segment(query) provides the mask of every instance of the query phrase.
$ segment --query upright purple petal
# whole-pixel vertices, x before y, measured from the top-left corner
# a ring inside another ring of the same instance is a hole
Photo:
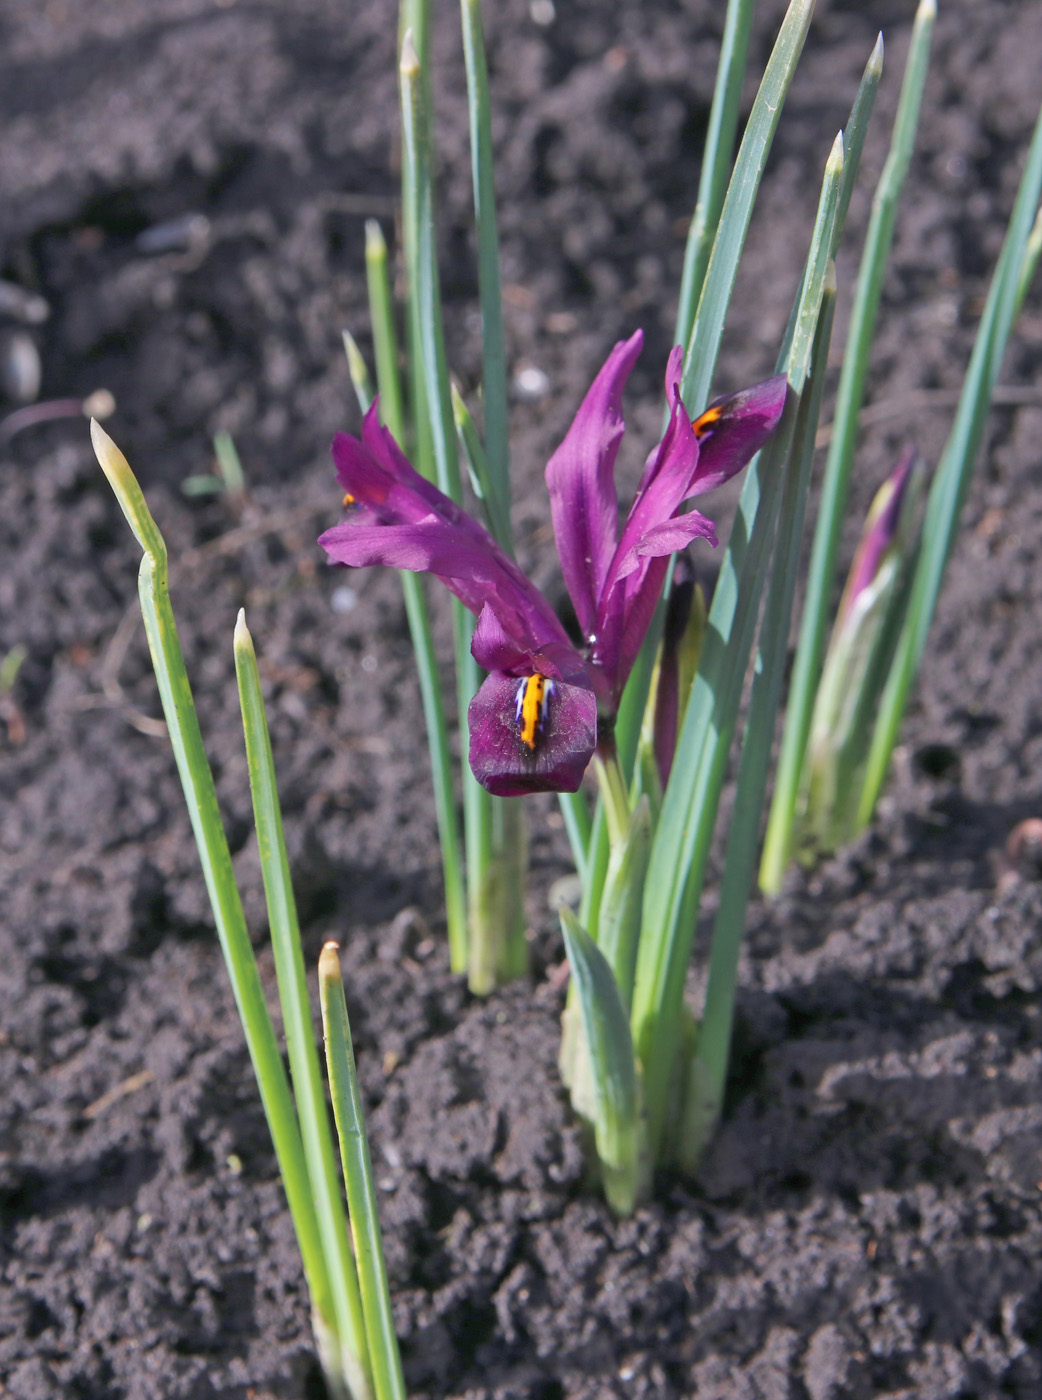
[[[643,336],[639,329],[628,341],[617,343],[592,385],[562,443],[548,463],[546,471],[554,531],[564,579],[584,636],[594,631],[599,600],[616,543],[618,531],[618,502],[614,479],[615,460],[624,429],[621,407],[621,393],[641,349]]]
[[[597,734],[597,702],[590,688],[561,681],[546,681],[540,676],[518,678],[495,672],[488,676],[469,706],[470,765],[480,784],[495,796],[509,797],[537,791],[577,791],[595,747]]]
[[[670,355],[666,373],[666,392],[671,414],[661,443],[650,456],[606,575],[599,600],[594,655],[598,664],[610,677],[617,699],[630,668],[623,661],[623,653],[635,656],[640,644],[630,645],[632,633],[639,628],[643,637],[654,607],[633,609],[633,600],[640,590],[652,559],[682,547],[699,535],[715,539],[711,522],[694,514],[682,524],[672,522],[675,513],[689,492],[689,483],[698,466],[700,446],[679,394],[683,351],[677,346]]]
[[[700,445],[698,461],[686,494],[692,496],[703,494],[726,482],[745,466],[769,438],[777,426],[786,403],[787,377],[781,374],[737,393],[714,400],[692,425]]]

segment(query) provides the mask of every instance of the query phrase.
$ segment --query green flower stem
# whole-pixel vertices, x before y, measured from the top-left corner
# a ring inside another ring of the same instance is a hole
[[[365,1362],[347,1350],[351,1321],[347,1308],[337,1303],[317,1216],[300,1132],[283,1063],[265,1000],[234,876],[211,773],[203,744],[170,602],[166,547],[125,457],[96,421],[90,423],[93,448],[143,553],[139,576],[139,594],[151,656],[220,942],[277,1157],[309,1287],[324,1364],[334,1383],[360,1400],[369,1394]]]
[[[483,373],[484,449],[487,460],[492,516],[505,520],[509,538],[510,498],[506,354],[493,171],[491,121],[488,78],[479,0],[461,0],[461,15],[467,79],[474,201],[477,229],[479,289],[483,336]]]
[[[605,812],[610,844],[612,848],[625,841],[630,815],[628,787],[614,747],[601,742],[595,752],[593,763]]]
[[[584,791],[573,793],[562,793],[558,794],[560,808],[564,821],[576,870],[585,889],[588,876],[588,863],[590,840],[593,827],[588,803]]]
[[[234,654],[260,860],[292,1081],[313,1198],[335,1293],[338,1315],[348,1319],[352,1349],[360,1356],[366,1356],[366,1333],[355,1265],[348,1240],[347,1225],[336,1177],[336,1168],[309,1002],[301,938],[286,849],[270,739],[252,639],[240,609],[234,636]]]
[[[810,474],[823,395],[836,294],[834,268],[826,285],[811,361],[811,374],[797,415],[791,462],[784,485],[771,579],[762,623],[738,776],[735,804],[729,828],[720,897],[711,941],[704,1011],[699,1028],[680,1143],[680,1167],[692,1172],[715,1127],[723,1101],[729,1059],[738,964],[750,890],[755,870],[757,844],[778,708],[786,664],[791,617]]]
[[[376,1400],[405,1400],[405,1385],[394,1324],[377,1207],[375,1187],[336,942],[326,942],[319,958],[319,987],[327,1069],[353,1237]]]
[[[698,194],[686,244],[674,344],[688,345],[727,188],[736,133],[754,3],[750,0],[729,0],[726,14],[713,99],[703,154]]]
[[[760,884],[766,893],[779,890],[791,853],[793,827],[803,763],[828,626],[828,618],[857,431],[885,270],[893,236],[898,200],[911,157],[928,63],[936,0],[921,0],[913,29],[890,150],[875,193],[857,283],[836,402],[833,430],[824,476],[799,639],[789,692],[786,718],[760,873]]]
[[[932,620],[973,466],[978,454],[988,411],[1019,301],[1025,265],[1029,260],[1033,227],[1042,192],[1042,116],[1040,112],[1002,251],[991,283],[952,428],[930,490],[923,529],[921,550],[914,578],[907,617],[876,722],[858,816],[863,826],[871,819],[886,773]]]
[[[666,1120],[668,1091],[681,1041],[684,982],[693,940],[699,898],[769,559],[779,498],[781,473],[792,441],[798,399],[803,390],[828,275],[842,163],[841,145],[835,146],[827,167],[810,254],[792,322],[793,338],[783,363],[791,387],[790,402],[772,439],[747,470],[733,532],[721,566],[695,682],[681,732],[653,843],[647,879],[632,1015],[634,1042],[643,1070],[652,1154],[660,1152]]]
[[[491,857],[483,873],[482,884],[472,888],[472,917],[468,985],[476,995],[485,995],[498,986],[524,975],[528,965],[524,907],[527,854],[523,802],[519,799],[494,798],[491,802],[492,829],[490,837]]]

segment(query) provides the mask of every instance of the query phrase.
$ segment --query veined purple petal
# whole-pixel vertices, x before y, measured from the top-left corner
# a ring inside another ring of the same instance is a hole
[[[477,780],[493,795],[507,797],[538,791],[577,791],[595,747],[597,731],[597,703],[592,691],[585,686],[533,676],[520,678],[495,672],[488,676],[469,706],[470,763]]]
[[[564,579],[584,636],[594,631],[598,605],[618,536],[618,501],[614,478],[615,459],[624,429],[621,407],[621,393],[641,348],[644,336],[639,330],[626,341],[617,343],[584,399],[562,443],[548,463],[546,471],[554,531]]]
[[[686,495],[693,496],[705,493],[726,482],[745,466],[764,444],[777,426],[785,405],[787,390],[787,377],[781,374],[740,392],[714,400],[692,425],[700,445],[700,453]]]
[[[471,645],[472,655],[485,670],[502,672],[514,677],[537,673],[554,680],[567,680],[584,685],[589,684],[583,660],[569,641],[562,641],[555,637],[543,639],[533,636],[527,646],[522,647],[506,632],[491,606],[487,605],[480,612]]]
[[[664,521],[652,527],[641,536],[620,563],[616,575],[619,580],[624,579],[640,566],[640,560],[671,554],[685,547],[697,538],[706,539],[714,548],[718,542],[713,523],[695,509]]]

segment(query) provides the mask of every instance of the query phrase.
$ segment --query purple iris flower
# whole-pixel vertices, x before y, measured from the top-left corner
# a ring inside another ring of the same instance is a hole
[[[375,403],[365,416],[361,440],[339,433],[332,446],[338,477],[346,492],[346,517],[319,539],[333,562],[354,566],[380,564],[435,574],[478,618],[471,652],[490,673],[469,705],[470,765],[481,784],[500,797],[541,790],[576,791],[598,741],[598,715],[610,722],[649,625],[672,553],[699,537],[717,543],[713,524],[697,511],[680,512],[683,501],[719,486],[743,467],[770,436],[785,406],[785,375],[715,402],[692,424],[680,400],[681,348],[670,353],[665,382],[670,415],[663,439],[647,460],[632,507],[620,530],[614,464],[624,429],[620,396],[643,343],[640,330],[613,349],[546,470],[555,535],[564,577],[584,639],[577,648],[545,598],[480,524],[414,470],[378,418]]]

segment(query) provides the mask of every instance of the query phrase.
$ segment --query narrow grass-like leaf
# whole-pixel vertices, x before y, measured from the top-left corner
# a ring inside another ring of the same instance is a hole
[[[1017,289],[1014,316],[1018,315],[1035,276],[1042,251],[1042,206],[1039,207],[1026,248]]]
[[[993,275],[952,428],[932,484],[924,522],[921,551],[912,588],[908,614],[874,732],[859,815],[862,824],[869,822],[883,783],[932,620],[973,467],[977,457],[992,396],[1015,315],[1035,218],[1042,193],[1042,116],[1040,112],[999,261]]]
[[[460,447],[467,463],[474,492],[481,502],[490,532],[505,551],[513,557],[513,545],[508,503],[504,501],[493,478],[490,462],[471,414],[455,383],[451,387],[453,412]]]
[[[779,890],[789,858],[798,790],[828,626],[828,618],[857,430],[885,270],[893,235],[898,200],[911,157],[928,63],[936,0],[921,0],[913,29],[890,150],[875,193],[855,294],[835,409],[833,431],[824,476],[799,639],[787,703],[787,712],[760,873],[760,883],[767,893]]]
[[[406,1393],[399,1349],[396,1338],[379,1221],[374,1180],[336,942],[326,942],[319,958],[319,989],[328,1076],[349,1210],[376,1400],[405,1400]]]
[[[419,682],[426,727],[442,859],[450,965],[453,971],[461,974],[467,970],[468,951],[466,895],[447,726],[433,638],[422,577],[409,571],[399,571]],[[399,443],[404,440],[400,395],[385,392],[385,384],[396,388],[398,383],[396,345],[389,292],[374,297],[373,275],[386,283],[386,254],[370,263],[367,242],[367,267],[370,271],[369,293],[374,340],[378,347],[378,377],[383,421]],[[356,379],[355,386],[363,413],[368,410],[371,402]]]
[[[358,1400],[369,1394],[364,1352],[356,1352],[353,1365],[345,1351],[351,1339],[351,1317],[336,1301],[323,1241],[319,1228],[301,1136],[283,1063],[266,1003],[231,865],[231,860],[170,604],[166,547],[126,458],[96,421],[90,423],[93,448],[143,552],[139,576],[139,593],[150,652],[220,942],[286,1192],[315,1313],[315,1325],[326,1371]]]
[[[414,203],[408,222],[414,233],[414,244],[408,250],[411,297],[416,309],[426,402],[439,488],[454,501],[462,503],[462,488],[444,347],[433,213],[433,183],[426,90],[418,54],[407,31],[402,48],[401,77],[404,157],[408,175],[406,186]],[[468,947],[471,969],[485,969],[504,961],[475,946],[475,941],[508,937],[516,944],[519,931],[489,928],[480,921],[487,906],[485,895],[493,853],[492,797],[480,787],[465,761],[462,776],[470,924]],[[452,603],[460,734],[469,735],[468,707],[481,682],[480,670],[470,653],[474,622],[467,610],[456,600]],[[472,991],[490,991],[470,976]]]
[[[686,244],[674,344],[687,345],[701,292],[730,174],[754,3],[750,0],[728,0],[713,98],[703,154],[698,194]]]
[[[479,0],[461,0],[462,30],[467,77],[473,188],[477,229],[479,292],[482,319],[484,447],[488,465],[490,513],[496,520],[505,520],[508,539],[510,535],[510,494],[506,354],[493,171],[489,86]]]
[[[609,1202],[620,1215],[628,1215],[648,1185],[646,1155],[644,1151],[639,1083],[627,1013],[608,962],[570,911],[564,907],[560,912],[568,959],[575,983],[591,1073],[595,1113],[594,1126],[597,1154],[603,1170],[605,1192]]]
[[[740,258],[760,182],[784,101],[803,47],[813,11],[814,0],[790,0],[748,120],[718,222],[696,312],[686,339],[682,399],[693,417],[708,403],[718,352]],[[616,739],[625,773],[631,776],[645,709],[654,659],[661,634],[664,612],[658,607],[624,692],[617,725]],[[672,578],[671,565],[663,594],[668,597]],[[689,279],[693,282],[697,274],[693,267]],[[715,153],[714,162],[722,160],[721,152]]]
[[[379,222],[368,219],[365,229],[365,257],[367,286],[376,364],[376,374],[380,397],[380,418],[401,446],[406,443],[406,426],[399,368],[399,354],[386,243]]]
[[[685,1114],[685,1139],[680,1142],[680,1168],[693,1170],[718,1118],[726,1081],[740,947],[745,927],[747,905],[756,865],[756,853],[777,713],[783,682],[809,481],[824,388],[836,293],[834,267],[821,305],[811,364],[811,373],[799,408],[781,506],[769,590],[759,633],[758,651],[740,761],[734,809],[729,824],[723,878],[710,949],[704,1009],[699,1028]]]
[[[842,161],[835,147],[826,170],[811,249],[792,326],[792,340],[782,363],[792,390],[782,421],[768,445],[747,470],[731,539],[723,558],[695,680],[654,839],[647,880],[632,1018],[635,1044],[644,1072],[652,1153],[657,1152],[662,1141],[668,1086],[679,1045],[683,990],[703,877],[769,559],[781,486],[781,471],[792,441],[798,401],[807,374],[829,267]]]
[[[844,229],[850,202],[859,172],[861,159],[883,71],[884,51],[883,36],[880,32],[865,67],[847,123],[843,130],[844,168],[835,228],[833,251],[834,257]]]
[[[599,913],[597,945],[611,968],[628,1015],[632,995],[642,908],[644,884],[650,850],[651,833],[650,802],[646,793],[640,799],[631,814],[625,836],[612,847]]]
[[[354,338],[349,331],[343,330],[342,337],[350,376],[359,406],[364,415],[373,401],[374,393],[366,361]]]
[[[694,415],[708,402],[720,342],[738,266],[759,184],[784,102],[803,46],[813,11],[813,0],[791,0],[784,18],[749,117],[722,210],[696,314],[687,339],[682,393],[685,404]]]
[[[354,1348],[364,1356],[366,1336],[357,1276],[347,1233],[347,1224],[338,1187],[335,1162],[311,1014],[299,926],[286,849],[270,739],[252,639],[240,609],[234,636],[234,655],[261,868],[291,1075],[312,1194],[327,1259],[338,1310],[350,1318]]]
[[[416,306],[420,336],[420,352],[439,488],[455,502],[462,503],[462,488],[443,336],[440,284],[437,266],[430,118],[422,67],[411,33],[407,32],[402,46],[401,77],[404,164],[409,173],[408,186],[413,203],[409,220],[414,232],[415,246],[407,249],[410,296]]]

